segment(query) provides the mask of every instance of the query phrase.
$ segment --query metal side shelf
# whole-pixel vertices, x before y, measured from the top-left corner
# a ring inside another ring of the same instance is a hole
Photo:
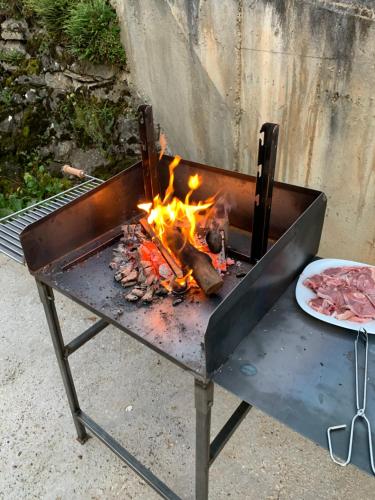
[[[100,185],[103,181],[94,177],[87,176],[85,181],[67,190],[49,198],[41,201],[26,208],[0,219],[0,252],[21,264],[25,263],[23,252],[19,237],[23,229],[33,222],[37,221],[73,200],[81,196],[91,190]]]

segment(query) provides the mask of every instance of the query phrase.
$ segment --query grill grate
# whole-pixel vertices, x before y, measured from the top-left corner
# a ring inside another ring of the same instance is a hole
[[[79,197],[96,187],[100,185],[103,181],[94,177],[86,176],[87,180],[63,192],[25,208],[1,219],[0,220],[0,252],[21,264],[25,264],[24,256],[19,237],[24,228],[30,224],[40,219]]]

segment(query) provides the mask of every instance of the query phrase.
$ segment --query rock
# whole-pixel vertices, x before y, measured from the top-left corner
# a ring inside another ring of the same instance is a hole
[[[76,73],[68,69],[64,71],[64,74],[73,80],[83,83],[96,83],[97,81],[94,77],[86,75],[81,75],[83,74]]]
[[[86,150],[79,149],[73,150],[71,154],[69,159],[71,164],[75,167],[80,169],[84,169],[87,173],[91,173],[95,168],[106,165],[108,164],[108,160],[105,158],[100,150],[95,148]]]
[[[6,133],[10,133],[15,126],[14,116],[10,115],[0,122],[0,132]]]
[[[32,88],[31,88],[26,92],[25,97],[27,103],[33,103],[37,101],[38,100],[38,96],[36,90]]]
[[[108,91],[106,98],[110,101],[116,103],[117,103],[120,99],[125,98],[130,96],[129,86],[128,88],[127,80],[122,79],[118,79],[118,77],[116,77],[116,79],[111,90]]]
[[[0,50],[5,52],[9,54],[14,53],[18,53],[22,55],[27,56],[27,53],[24,44],[20,41],[9,40],[5,41],[0,41]]]
[[[129,118],[120,116],[118,119],[116,125],[116,130],[118,134],[119,143],[135,144],[139,142],[138,131],[138,122],[136,118]]]
[[[52,151],[53,155],[54,153],[54,158],[59,161],[67,161],[68,157],[69,159],[72,152],[76,147],[76,144],[72,141],[61,141],[55,145]]]
[[[113,79],[116,74],[118,73],[118,69],[114,66],[107,65],[101,64],[94,64],[90,62],[86,61],[79,61],[74,63],[68,68],[73,72],[77,74],[89,76],[93,77],[99,80],[106,80]]]
[[[6,133],[10,133],[15,130],[19,127],[22,121],[23,116],[23,112],[20,112],[16,114],[10,114],[4,119],[0,122],[0,132]]]
[[[45,75],[45,82],[47,86],[51,88],[56,89],[67,91],[73,90],[74,86],[73,86],[71,78],[67,77],[63,72],[58,72],[54,73],[48,72]]]
[[[38,87],[45,86],[46,83],[43,75],[21,75],[14,80],[16,84],[25,85],[35,86]]]
[[[53,73],[60,72],[64,69],[62,64],[61,64],[55,60],[49,55],[47,54],[43,54],[40,59],[41,64],[43,68],[43,71]]]
[[[17,105],[21,105],[23,103],[23,99],[21,95],[17,93],[13,95],[13,103]]]
[[[0,66],[4,71],[12,73],[17,71],[18,70],[18,66],[8,63],[1,61],[0,64]]]
[[[1,25],[1,35],[2,39],[7,40],[17,40],[24,41],[27,37],[28,27],[26,22],[22,20],[10,19],[6,19]]]

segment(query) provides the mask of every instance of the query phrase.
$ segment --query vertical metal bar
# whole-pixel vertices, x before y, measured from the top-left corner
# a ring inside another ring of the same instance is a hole
[[[36,281],[40,297],[43,304],[46,317],[54,348],[62,377],[68,400],[73,419],[76,429],[78,437],[78,441],[82,444],[87,441],[88,437],[85,427],[77,417],[77,415],[80,411],[79,404],[68,360],[64,356],[64,344],[60,326],[55,306],[53,290],[48,286],[37,280]]]
[[[256,263],[267,251],[269,228],[272,200],[273,186],[275,169],[277,150],[279,127],[277,124],[269,123],[264,123],[261,128],[260,133],[264,133],[263,145],[261,140],[259,140],[258,167],[256,186],[254,209],[251,249],[251,262]]]
[[[213,399],[214,387],[212,381],[204,382],[195,379],[195,396],[196,418],[196,475],[195,480],[196,500],[208,500],[209,475],[210,453],[210,437],[211,415],[211,408],[213,404]]]
[[[152,106],[148,105],[142,105],[138,107],[139,119],[139,130],[141,145],[145,195],[147,200],[151,200],[160,193],[160,185],[157,171],[158,163],[158,158],[155,144],[153,116],[152,111]]]

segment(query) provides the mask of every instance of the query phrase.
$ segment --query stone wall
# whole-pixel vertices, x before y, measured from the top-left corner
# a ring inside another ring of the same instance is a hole
[[[138,127],[135,112],[136,104],[128,86],[128,73],[123,67],[93,64],[74,59],[63,46],[53,43],[40,26],[29,20],[8,18],[1,22],[0,56],[0,174],[13,179],[29,155],[35,155],[58,171],[62,163],[69,163],[90,173],[109,175],[134,162],[139,153]]]
[[[281,128],[277,174],[279,180],[322,190],[328,195],[328,208],[321,250],[321,255],[341,257],[375,263],[375,22],[375,14],[372,1],[286,0],[206,0],[115,0],[117,11],[122,20],[123,36],[133,83],[143,97],[153,104],[155,117],[165,129],[171,150],[187,158],[249,173],[255,173],[258,132],[262,123],[268,121],[279,123]]]

